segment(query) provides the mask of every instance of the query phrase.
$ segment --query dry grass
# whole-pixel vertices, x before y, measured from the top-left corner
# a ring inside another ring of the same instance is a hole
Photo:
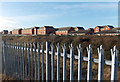
[[[107,59],[111,60],[110,49],[115,45],[117,45],[117,47],[120,51],[120,36],[94,36],[90,35],[92,36],[22,36],[24,37],[20,36],[19,37],[15,36],[4,36],[3,39],[4,41],[13,42],[41,42],[50,41],[54,43],[54,44],[59,43],[61,44],[66,43],[67,46],[67,48],[70,43],[73,43],[75,47],[76,46],[79,44],[82,44],[83,50],[84,57],[85,56],[87,56],[86,51],[86,47],[90,44],[92,44],[93,50],[93,58],[98,58],[97,50],[96,50],[100,45],[104,45],[103,46],[105,50],[105,59]],[[110,80],[110,77],[111,73],[110,75],[111,70],[110,66],[105,66],[104,73],[104,79],[106,80]],[[92,69],[93,67],[93,79],[96,80],[97,80],[98,66],[98,64],[93,64]],[[83,74],[86,80],[87,68],[87,62],[84,62],[83,65]],[[68,58],[67,60],[67,79],[69,79],[69,71],[70,65],[69,67],[70,63]],[[75,73],[75,79],[77,79],[77,61],[75,61],[74,63],[75,65],[75,69],[74,67]],[[61,65],[60,63],[61,71],[61,79],[62,77],[62,58],[60,59],[61,61]],[[56,62],[56,57],[55,60],[55,71],[57,70],[56,67],[57,69]],[[120,67],[118,73],[119,75],[119,77],[118,77],[120,81]],[[75,50],[75,54],[77,54],[76,48]],[[67,49],[68,54],[69,53],[69,49]],[[55,73],[55,79],[56,77],[56,71]],[[119,61],[120,59],[120,54],[119,56]]]
[[[0,82],[4,82],[12,80],[17,80],[15,78],[7,76],[3,74],[0,74]]]

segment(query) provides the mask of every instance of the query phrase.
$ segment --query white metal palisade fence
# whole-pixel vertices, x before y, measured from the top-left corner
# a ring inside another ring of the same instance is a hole
[[[21,43],[23,44],[17,43],[10,43],[4,42],[3,45],[3,73],[9,76],[14,76],[18,78],[16,79],[23,80],[58,80],[58,82],[61,78],[60,77],[60,57],[63,57],[63,81],[67,80],[66,79],[66,58],[70,58],[70,80],[75,80],[74,77],[74,60],[78,60],[78,81],[83,80],[82,69],[82,65],[83,61],[87,61],[88,62],[87,73],[87,80],[92,80],[92,63],[98,63],[98,80],[102,81],[103,79],[104,81],[104,65],[110,65],[111,67],[111,80],[118,80],[118,68],[120,67],[120,63],[118,60],[118,51],[115,45],[114,47],[111,50],[112,61],[106,60],[104,58],[104,50],[102,46],[102,44],[98,49],[98,55],[99,59],[92,58],[92,48],[90,44],[88,48],[87,46],[87,51],[88,57],[83,57],[81,44],[77,46],[78,55],[75,55],[74,52],[74,48],[72,44],[69,46],[70,52],[70,54],[67,54],[66,50],[66,46],[65,44],[61,47],[59,43],[55,46],[53,44],[54,43],[46,42],[46,48],[45,48],[43,43]],[[54,57],[57,56],[57,72],[54,70],[54,64],[55,60]],[[57,73],[57,78],[57,79],[54,78],[55,74],[55,73]],[[55,52],[55,48],[56,46],[57,52]],[[60,47],[62,48],[62,52],[60,51]],[[44,57],[46,57],[46,61],[44,61]],[[46,78],[44,75],[46,72]],[[46,70],[43,69],[46,67]],[[42,69],[42,73],[40,72]],[[26,52],[27,50],[27,54]],[[40,62],[41,60],[41,64]],[[40,77],[41,75],[41,79]],[[45,65],[47,66],[44,66]]]

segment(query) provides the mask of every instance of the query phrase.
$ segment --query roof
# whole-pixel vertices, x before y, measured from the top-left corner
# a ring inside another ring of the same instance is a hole
[[[41,27],[35,27],[37,26],[33,27],[33,28],[37,28],[37,29]]]
[[[3,30],[3,32],[8,32],[8,30]]]
[[[30,28],[25,28],[22,30],[34,29],[34,27]]]
[[[44,27],[40,27],[37,29],[48,28],[53,28],[53,26],[42,26]]]
[[[74,27],[77,28],[80,30],[84,30],[84,28],[82,27]]]
[[[63,28],[58,28],[57,31],[67,31],[71,29],[72,28],[74,27],[61,27]]]
[[[88,30],[93,31],[94,31],[94,28],[88,28]]]
[[[22,28],[18,28],[20,29],[13,29],[13,31],[16,30],[22,30]]]
[[[105,26],[96,26],[99,27],[101,29],[106,27],[113,28],[115,28],[113,26],[109,25]]]

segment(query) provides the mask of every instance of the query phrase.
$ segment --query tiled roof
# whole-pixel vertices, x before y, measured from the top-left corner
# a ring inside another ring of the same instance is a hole
[[[105,26],[96,26],[99,27],[101,29],[107,27]],[[114,28],[114,27],[110,25],[106,25],[110,28]]]
[[[32,28],[25,28],[22,30],[34,29],[34,27],[30,27]]]
[[[64,27],[62,28],[58,28],[57,31],[67,31],[71,29],[72,28],[74,27]]]
[[[53,26],[42,26],[44,27],[39,27],[39,29],[46,28],[53,28]]]
[[[84,28],[82,27],[74,27],[79,29],[81,30],[84,30]]]
[[[94,28],[88,28],[88,30],[94,31]]]
[[[101,29],[105,27],[106,26],[96,26],[99,27]]]
[[[13,29],[13,31],[16,30],[22,30],[22,28],[18,28],[20,29]]]

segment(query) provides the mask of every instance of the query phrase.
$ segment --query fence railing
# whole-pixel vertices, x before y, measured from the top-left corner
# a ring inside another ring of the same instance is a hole
[[[61,48],[60,44],[58,44],[54,46],[53,43],[47,42],[46,43],[46,49],[43,43],[5,43],[4,41],[3,46],[3,73],[9,76],[15,77],[20,80],[57,80],[61,80],[60,75],[61,70],[60,65],[61,63],[63,64],[62,69],[63,67],[62,80],[64,80],[65,81],[67,77],[67,69],[70,69],[70,80],[76,80],[74,77],[74,61],[77,60],[78,69],[78,73],[77,80],[79,81],[84,79],[82,78],[84,78],[82,73],[83,61],[87,61],[88,62],[87,66],[87,76],[86,80],[93,80],[92,75],[92,64],[94,63],[98,63],[98,80],[104,80],[104,65],[108,65],[111,66],[111,80],[118,80],[118,67],[120,67],[120,63],[118,60],[118,51],[115,45],[113,48],[112,50],[111,48],[111,54],[112,60],[105,60],[104,55],[104,50],[102,46],[102,45],[97,49],[98,51],[98,55],[99,59],[96,59],[92,57],[93,53],[92,52],[92,48],[90,44],[87,48],[87,51],[88,57],[84,57],[82,52],[83,52],[81,45],[78,45],[77,49],[78,55],[75,55],[74,52],[74,48],[72,44],[69,46],[70,54],[67,54],[66,45],[64,44]],[[67,58],[71,59],[70,60],[70,68],[67,68]],[[57,70],[55,70],[55,60],[58,60],[57,61]],[[63,58],[62,62],[61,62],[60,58],[62,57]],[[57,52],[55,52],[55,51],[55,46],[57,50]],[[57,79],[55,79],[55,75],[57,75],[56,78]],[[61,51],[60,49],[62,49],[62,53]],[[46,77],[45,75],[46,73]],[[56,56],[56,59],[55,58]]]

